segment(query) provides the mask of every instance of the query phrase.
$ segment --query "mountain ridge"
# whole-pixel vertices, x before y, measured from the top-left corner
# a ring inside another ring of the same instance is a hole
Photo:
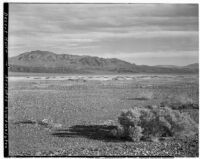
[[[101,58],[96,56],[80,55],[60,54],[56,54],[52,52],[46,51],[35,50],[35,51],[26,52],[14,57],[10,57],[8,61],[9,65],[9,71],[14,72],[35,72],[46,73],[44,72],[51,73],[92,73],[100,71],[120,73],[198,73],[198,63],[188,65],[183,67],[164,67],[168,65],[161,66],[163,65],[158,66],[138,65],[134,63],[130,63],[116,58]]]

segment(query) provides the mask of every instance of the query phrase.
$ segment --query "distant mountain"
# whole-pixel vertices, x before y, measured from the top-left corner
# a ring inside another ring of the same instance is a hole
[[[156,65],[155,67],[170,68],[180,68],[180,66],[172,65]]]
[[[193,63],[195,64],[191,64],[183,67],[187,68],[194,69],[199,69],[199,64],[197,63]]]
[[[193,63],[195,64],[192,64],[184,66],[168,65],[156,65],[156,67],[170,68],[184,68],[197,69],[199,68],[199,64],[197,63]]]
[[[102,58],[90,56],[83,56],[64,54],[56,54],[51,52],[45,51],[36,50],[36,51],[27,52],[14,57],[9,58],[8,62],[9,64],[9,71],[14,72],[22,72],[55,73],[99,73],[97,72],[106,73],[198,73],[198,70],[194,69],[190,66],[182,68],[167,68],[159,66],[152,66],[140,65],[132,64],[128,62],[114,58]]]

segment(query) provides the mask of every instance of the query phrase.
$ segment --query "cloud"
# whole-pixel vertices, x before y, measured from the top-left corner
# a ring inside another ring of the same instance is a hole
[[[173,54],[168,54],[178,59],[183,52],[187,53],[194,59],[193,55],[188,53],[192,51],[198,52],[198,5],[182,4],[18,4],[14,3],[10,4],[9,25],[9,56],[14,56],[26,51],[37,50],[44,50],[53,51],[56,53],[83,54],[98,56],[108,56],[118,57],[123,59],[131,54],[139,59],[144,58],[144,56],[149,57],[147,52],[154,53],[153,57],[161,56],[160,52],[173,52]]]

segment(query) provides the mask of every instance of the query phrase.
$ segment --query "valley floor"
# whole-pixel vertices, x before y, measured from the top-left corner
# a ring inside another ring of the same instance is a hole
[[[42,76],[37,77],[29,75],[25,76],[9,76],[8,102],[9,116],[9,155],[12,156],[198,156],[198,137],[193,139],[185,140],[167,140],[155,142],[143,141],[136,143],[128,141],[124,141],[113,138],[109,136],[110,129],[118,123],[117,118],[122,110],[134,107],[144,107],[150,105],[157,105],[167,100],[175,101],[173,100],[181,100],[184,104],[185,100],[189,100],[198,105],[199,92],[198,75],[101,75],[84,75],[74,76],[75,75],[66,76],[62,75]],[[197,123],[199,122],[199,115],[198,108],[193,108],[188,106],[188,108],[181,109],[180,111],[188,112]]]

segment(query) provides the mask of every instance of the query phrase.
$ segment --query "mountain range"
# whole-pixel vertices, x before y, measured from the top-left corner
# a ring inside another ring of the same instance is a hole
[[[163,65],[152,66],[142,65],[138,65],[131,63],[115,58],[103,58],[91,56],[84,56],[64,54],[56,54],[52,52],[36,50],[37,51],[26,52],[14,57],[10,57],[8,60],[9,66],[9,72],[18,72],[51,73],[199,73],[199,64],[197,63],[185,66]]]

